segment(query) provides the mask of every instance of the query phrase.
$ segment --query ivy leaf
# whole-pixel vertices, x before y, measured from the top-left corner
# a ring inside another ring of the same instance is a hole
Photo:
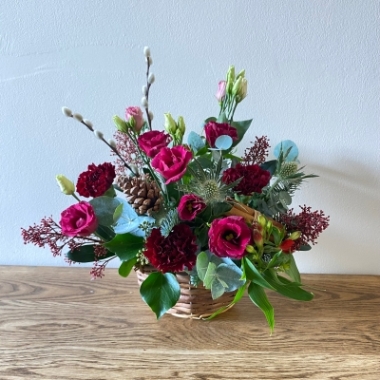
[[[67,258],[72,261],[76,262],[81,263],[93,262],[99,259],[95,255],[94,245],[83,245],[73,250],[68,251],[66,254]],[[101,257],[101,260],[104,259],[111,257],[115,255],[114,253],[108,250],[107,251],[106,255]]]
[[[127,261],[123,261],[120,266],[118,270],[119,275],[123,277],[128,277],[132,269],[136,263],[137,262],[137,258],[132,258],[131,260]]]
[[[265,292],[263,288],[259,285],[253,282],[252,281],[248,288],[248,293],[249,297],[254,304],[263,312],[266,318],[271,331],[273,333],[275,323],[274,314],[274,309],[269,301]]]
[[[121,234],[117,235],[110,241],[104,244],[105,247],[112,252],[113,252],[123,261],[128,261],[136,257],[138,252],[143,248],[144,244],[144,238],[140,237],[127,233],[125,234]]]
[[[141,285],[140,290],[141,297],[148,305],[156,315],[157,319],[161,318],[164,314],[178,302],[180,295],[180,286],[175,276],[171,273],[154,272],[147,277]]]

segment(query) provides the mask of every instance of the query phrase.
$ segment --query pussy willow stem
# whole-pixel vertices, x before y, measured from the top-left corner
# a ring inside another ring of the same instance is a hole
[[[105,137],[100,137],[100,140],[104,142],[119,158],[123,163],[126,168],[131,171],[131,172],[134,176],[138,176],[138,173],[135,173],[133,170],[123,158],[120,154],[117,149],[108,143],[104,138]],[[82,120],[81,123],[87,127],[91,132],[94,132],[94,130],[92,126],[87,124]],[[71,117],[73,117],[72,115]]]
[[[149,92],[151,85],[152,84],[148,83],[149,72],[150,68],[149,57],[147,57],[146,60],[147,64],[146,77],[147,84],[146,85],[147,89],[146,94],[144,94],[146,97],[148,105],[145,108],[146,116],[148,121],[148,125],[150,132],[152,129],[151,121],[152,123],[152,121],[150,116],[148,106],[149,108]]]

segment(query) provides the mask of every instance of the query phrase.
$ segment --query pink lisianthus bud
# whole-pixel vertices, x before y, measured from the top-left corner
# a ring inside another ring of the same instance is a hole
[[[67,236],[88,236],[92,234],[96,230],[98,225],[98,221],[93,208],[91,204],[84,201],[78,203],[71,206],[62,212],[61,215],[60,225],[62,230],[62,233]]]
[[[140,132],[145,122],[144,120],[142,111],[140,107],[136,106],[132,106],[127,108],[126,109],[125,115],[127,123],[128,122],[132,124],[130,125],[133,125],[133,123],[131,119],[132,118],[134,119],[134,129],[136,132]]]
[[[178,215],[181,220],[190,221],[194,219],[200,213],[206,208],[206,204],[204,202],[201,198],[194,194],[187,194],[181,197],[178,207]]]
[[[223,101],[224,98],[226,93],[226,81],[224,80],[220,81],[219,81],[218,85],[218,89],[216,94],[215,95],[218,101],[219,102]]]

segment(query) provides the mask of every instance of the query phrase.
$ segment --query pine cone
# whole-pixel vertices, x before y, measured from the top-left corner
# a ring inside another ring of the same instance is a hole
[[[148,214],[149,216],[154,211],[158,211],[162,202],[162,199],[159,188],[155,181],[153,181],[149,175],[144,175],[146,176],[134,177],[121,176],[117,178],[117,184],[126,195],[127,200],[133,207],[137,214],[142,215]]]

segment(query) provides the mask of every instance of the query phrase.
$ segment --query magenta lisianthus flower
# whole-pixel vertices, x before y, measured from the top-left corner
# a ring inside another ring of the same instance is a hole
[[[114,164],[113,166],[111,163],[104,163],[99,165],[92,164],[88,166],[88,171],[81,173],[79,177],[77,182],[76,189],[79,194],[84,197],[98,197],[103,195],[111,186],[116,176]]]
[[[78,203],[71,206],[62,212],[61,215],[60,226],[64,235],[73,237],[76,236],[88,236],[92,234],[96,230],[98,225],[98,221],[93,208],[91,204],[84,201]]]
[[[209,248],[211,252],[220,257],[228,257],[234,259],[241,259],[245,254],[247,245],[251,242],[252,232],[245,222],[243,217],[235,216],[229,216],[221,219],[215,219],[212,223],[208,234],[209,238]]]
[[[211,148],[214,148],[216,139],[221,136],[224,135],[230,136],[233,140],[237,140],[238,138],[237,132],[236,128],[227,123],[218,123],[214,121],[210,121],[204,126],[205,132],[206,140]]]
[[[177,208],[179,217],[181,220],[190,221],[192,220],[200,213],[205,209],[206,205],[201,198],[194,194],[185,194],[181,199]]]
[[[139,147],[143,150],[146,155],[151,158],[155,157],[159,152],[159,151],[167,146],[171,140],[170,135],[165,133],[161,131],[157,131],[149,131],[144,133],[138,137],[138,143]]]
[[[158,228],[154,228],[146,241],[144,254],[152,265],[164,273],[167,272],[180,272],[186,269],[191,270],[194,266],[196,262],[196,252],[198,248],[196,242],[196,238],[189,226],[182,224],[177,224],[166,238],[163,236]]]
[[[134,121],[134,131],[139,132],[142,128],[145,122],[143,117],[143,113],[140,107],[136,106],[132,106],[127,108],[126,109],[125,113],[126,121],[130,122],[133,117]]]
[[[151,164],[153,168],[157,170],[166,180],[165,185],[179,180],[185,174],[188,164],[192,158],[192,153],[181,145],[170,148],[166,147],[160,150],[160,152],[152,159]]]
[[[226,92],[226,81],[224,80],[220,81],[219,81],[218,85],[218,89],[216,94],[215,95],[218,101],[219,102],[220,102],[224,99]]]

